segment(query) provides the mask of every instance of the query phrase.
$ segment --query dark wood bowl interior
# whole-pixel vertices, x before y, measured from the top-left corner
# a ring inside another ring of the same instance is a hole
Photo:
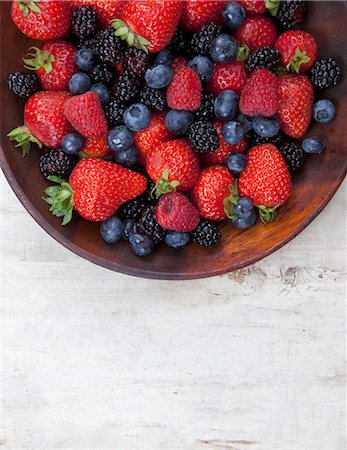
[[[47,205],[41,198],[47,183],[40,175],[38,165],[40,151],[34,148],[26,158],[22,158],[20,153],[6,137],[7,132],[22,123],[24,103],[15,98],[6,88],[6,79],[9,72],[22,69],[21,57],[32,42],[17,30],[10,19],[10,1],[5,1],[0,4],[1,19],[1,166],[10,184],[23,205],[38,223],[54,238],[66,247],[81,256],[95,263],[115,271],[137,276],[162,279],[187,279],[200,278],[229,272],[255,262],[275,251],[300,233],[322,210],[331,198],[344,178],[346,171],[347,141],[347,122],[346,79],[336,87],[323,94],[332,99],[337,106],[337,116],[333,123],[323,126],[313,125],[308,133],[320,136],[326,140],[327,148],[321,155],[309,157],[303,171],[294,177],[294,193],[291,199],[280,211],[278,219],[271,224],[265,226],[259,223],[248,231],[240,231],[227,222],[221,225],[222,239],[219,245],[213,248],[205,249],[193,244],[180,251],[173,250],[163,245],[149,257],[142,259],[134,255],[125,242],[112,246],[103,243],[99,235],[99,224],[87,222],[76,215],[72,222],[68,226],[62,227],[59,219],[55,218],[49,213]],[[318,39],[320,57],[335,56],[341,60],[345,56],[347,41],[346,8],[345,2],[327,2],[309,2],[309,14],[305,28]]]

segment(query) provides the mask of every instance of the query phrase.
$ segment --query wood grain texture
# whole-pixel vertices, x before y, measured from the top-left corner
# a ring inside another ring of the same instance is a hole
[[[281,210],[279,217],[272,225],[264,226],[260,223],[246,232],[237,230],[230,224],[221,225],[223,238],[219,246],[207,250],[192,245],[179,252],[163,246],[146,259],[141,259],[132,254],[125,242],[114,247],[103,243],[99,234],[99,225],[90,223],[76,217],[69,226],[62,228],[57,218],[52,217],[41,197],[46,184],[40,176],[38,168],[39,151],[34,151],[23,160],[6,138],[5,134],[21,122],[22,106],[5,88],[3,84],[8,72],[20,68],[23,49],[29,45],[25,38],[19,34],[9,20],[9,2],[1,2],[2,33],[1,37],[2,49],[1,82],[2,99],[1,126],[1,163],[7,178],[18,197],[38,223],[52,236],[68,248],[91,261],[113,270],[144,277],[170,279],[187,279],[205,277],[231,271],[252,263],[275,251],[302,231],[317,215],[331,198],[345,176],[347,155],[347,132],[346,128],[347,112],[346,90],[347,80],[329,92],[329,97],[337,104],[337,118],[333,123],[326,126],[313,127],[312,134],[323,136],[328,143],[326,151],[321,155],[310,158],[304,170],[294,178],[295,190],[291,199]],[[345,2],[310,2],[310,11],[307,28],[317,38],[321,56],[335,55],[344,58],[347,35]]]

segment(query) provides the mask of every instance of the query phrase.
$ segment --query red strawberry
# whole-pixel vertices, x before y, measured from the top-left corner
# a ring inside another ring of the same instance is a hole
[[[162,196],[161,196],[155,210],[155,216],[156,220],[161,227],[168,230],[172,230],[184,232],[189,232],[196,228],[199,223],[199,214],[195,207],[190,202],[186,196],[178,192],[171,192]]]
[[[265,1],[263,0],[235,0],[236,2],[241,4],[244,8],[248,16],[249,15],[258,15],[263,14],[266,10]]]
[[[247,17],[243,23],[239,28],[234,31],[234,36],[241,44],[245,44],[253,51],[259,48],[266,46],[272,47],[275,42],[277,37],[277,33],[276,26],[270,18],[263,16],[256,16],[252,17]]]
[[[277,78],[273,73],[266,69],[260,69],[253,72],[245,85],[241,95],[239,104],[240,110],[244,115],[254,116],[261,115],[267,117],[275,115],[278,109],[278,101]]]
[[[183,192],[188,191],[193,187],[199,176],[199,159],[190,146],[188,139],[172,140],[162,144],[158,147],[148,156],[146,168],[148,174],[157,184],[157,195],[164,194],[176,189]]]
[[[17,142],[16,147],[22,147],[23,156],[28,153],[32,142],[37,144],[40,148],[44,145],[51,148],[55,148],[60,146],[63,137],[72,130],[71,126],[64,115],[64,107],[66,102],[70,97],[69,92],[45,91],[40,91],[29,98],[25,106],[24,113],[24,126],[15,129],[7,135],[13,140]]]
[[[280,35],[275,43],[274,47],[281,52],[281,58],[280,60],[281,64],[289,70],[298,73],[302,73],[307,71],[312,67],[316,60],[317,56],[317,43],[314,37],[306,31],[298,30],[290,30],[292,31],[287,31]]]
[[[106,135],[108,130],[106,119],[98,97],[95,92],[90,91],[84,94],[72,97],[66,102],[64,111],[65,115],[73,127],[81,134],[86,137],[98,137]]]
[[[175,74],[167,90],[167,101],[168,105],[171,109],[192,111],[197,110],[200,106],[201,102],[202,88],[200,79],[196,72],[192,69],[187,67],[180,70]]]
[[[74,208],[83,218],[93,221],[102,221],[114,214],[119,207],[124,203],[133,199],[142,194],[146,189],[147,185],[147,181],[146,177],[114,163],[102,160],[98,158],[87,158],[80,161],[75,167],[70,176],[69,183],[56,177],[48,177],[49,180],[60,184],[60,188],[57,186],[50,186],[45,190],[46,196],[45,201],[51,205],[50,211],[57,217],[63,217],[63,225],[67,224],[71,219]]]
[[[71,44],[62,40],[56,41],[48,42],[40,49],[36,47],[30,47],[27,56],[23,59],[26,68],[35,71],[39,79],[44,90],[69,90],[69,81],[72,75],[79,71],[74,59],[76,52],[76,48]]]
[[[213,72],[212,76],[210,80],[206,86],[207,90],[217,96],[223,91],[228,89],[232,90],[236,92],[240,95],[242,91],[243,87],[246,82],[248,77],[245,68],[243,61],[232,61],[232,62],[225,64],[214,63],[213,67]]]
[[[280,77],[278,80],[278,87],[279,101],[278,116],[280,120],[282,131],[292,138],[299,138],[304,135],[310,123],[311,117],[314,94],[313,88],[309,79],[304,75],[293,75],[289,74]]]
[[[12,20],[22,33],[33,39],[37,39],[42,40],[59,38],[65,35],[68,31],[70,27],[70,6],[68,1],[62,0],[13,0],[11,12]]]
[[[184,29],[191,32],[196,32],[200,30],[203,26],[209,24],[207,23],[213,22],[219,25],[223,25],[222,15],[222,11],[224,6],[227,2],[226,0],[187,0],[182,2],[184,5],[180,26]]]
[[[188,66],[188,61],[186,58],[178,56],[179,57],[174,58],[173,63],[172,61],[171,67],[175,73],[177,72],[181,69]]]
[[[81,151],[82,155],[80,156],[99,157],[103,157],[108,155],[111,153],[107,141],[107,136],[100,136],[102,137],[91,138],[87,138],[83,147]]]
[[[230,196],[229,186],[235,183],[232,175],[225,166],[216,165],[203,169],[197,182],[191,192],[191,198],[192,202],[198,210],[201,217],[214,221],[218,221],[226,219],[227,215],[224,209],[224,200]]]
[[[220,164],[224,165],[227,158],[229,154],[236,152],[243,153],[247,148],[247,139],[243,138],[238,144],[228,144],[222,137],[222,129],[224,124],[216,119],[213,123],[213,125],[217,132],[219,137],[219,148],[212,152],[205,152],[200,155],[200,159],[203,166],[210,166],[216,164]]]
[[[98,16],[98,18],[102,27],[107,28],[110,26],[111,21],[118,18],[125,3],[125,1],[119,0],[103,0],[99,1],[93,0],[72,0],[71,2],[73,10],[80,6],[90,6],[94,8]]]
[[[116,30],[116,34],[126,41],[130,46],[134,46],[152,52],[157,52],[165,48],[169,43],[174,34],[182,13],[183,6],[183,2],[179,0],[145,0],[140,1],[128,1],[122,9],[119,19],[114,21],[112,25]]]
[[[272,144],[262,144],[251,149],[248,153],[248,160],[246,168],[241,173],[238,185],[240,195],[250,198],[253,202],[259,208],[260,216],[263,221],[271,221],[275,216],[275,209],[286,202],[291,194],[292,190],[292,184],[289,171],[281,152]]]
[[[159,145],[174,138],[171,133],[166,129],[165,124],[165,118],[166,112],[161,112],[159,113],[153,113],[151,121],[148,127],[141,131],[134,133],[134,143],[137,149],[139,158],[139,163],[146,166],[147,159],[151,152],[156,149]]]

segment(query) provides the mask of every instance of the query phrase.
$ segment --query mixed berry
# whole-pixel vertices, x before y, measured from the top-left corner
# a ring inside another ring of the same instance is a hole
[[[86,220],[101,222],[100,236],[109,245],[125,239],[137,256],[148,256],[158,244],[180,250],[191,242],[204,247],[216,245],[222,237],[216,223],[227,220],[241,231],[250,228],[259,220],[270,223],[293,192],[292,174],[303,168],[307,154],[320,154],[326,145],[319,137],[307,134],[311,120],[324,125],[334,120],[337,111],[332,101],[326,98],[315,99],[315,92],[335,86],[342,77],[341,67],[333,56],[318,60],[319,51],[315,38],[302,28],[308,7],[304,0],[147,0],[139,2],[128,0],[12,0],[12,19],[21,32],[33,39],[44,41],[42,45],[28,48],[22,60],[27,72],[14,72],[8,76],[8,87],[17,97],[25,99],[24,124],[7,134],[26,155],[35,143],[42,153],[39,164],[41,175],[54,184],[46,188],[44,200],[50,205],[50,211],[67,225],[75,211]]]

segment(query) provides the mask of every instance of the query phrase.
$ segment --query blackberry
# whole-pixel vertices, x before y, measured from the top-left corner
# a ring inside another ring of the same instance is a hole
[[[77,45],[78,49],[85,48],[87,48],[93,50],[94,48],[95,40],[94,36],[88,36],[87,38],[81,39],[78,40]]]
[[[207,152],[211,152],[219,148],[219,138],[217,132],[211,123],[206,121],[197,121],[190,126],[188,133],[188,137],[192,146],[195,151],[200,153]]]
[[[149,86],[145,85],[143,89],[140,93],[139,98],[140,102],[149,107],[158,111],[163,111],[167,105],[166,100],[166,92],[158,89],[150,88]]]
[[[273,72],[279,64],[280,60],[280,52],[276,49],[265,46],[254,51],[248,58],[245,65],[247,71],[252,72],[259,68],[265,68]]]
[[[41,155],[39,163],[39,168],[42,175],[46,178],[49,176],[56,176],[64,179],[68,178],[72,171],[77,161],[75,158],[66,154],[60,149],[51,149]]]
[[[314,86],[318,89],[323,89],[335,86],[338,84],[341,79],[342,75],[342,70],[337,61],[334,58],[330,57],[326,59],[320,59],[316,61],[312,68],[310,73],[312,82]]]
[[[105,116],[109,126],[111,128],[115,126],[119,125],[123,123],[123,115],[125,108],[125,106],[117,100],[119,99],[113,96],[110,101],[104,108]]]
[[[132,219],[139,221],[146,207],[150,205],[150,199],[147,192],[140,196],[136,198],[131,201],[124,204],[118,209],[117,214],[121,220]]]
[[[120,37],[116,36],[113,28],[102,30],[97,32],[94,43],[93,48],[94,53],[99,59],[102,63],[113,65],[122,62],[124,56],[125,48],[125,44]]]
[[[214,102],[215,98],[213,94],[209,93],[203,93],[201,99],[201,104],[199,108],[199,109],[194,112],[194,116],[197,121],[208,121],[213,119],[214,117]]]
[[[149,55],[142,50],[134,47],[130,47],[126,50],[122,65],[125,74],[141,79],[143,78],[145,73],[149,66]]]
[[[128,104],[137,97],[140,91],[139,81],[127,75],[121,75],[118,80],[113,87],[113,91],[115,98],[117,98],[119,102],[124,104]]]
[[[186,56],[188,47],[189,46],[189,42],[191,38],[189,34],[185,31],[179,28],[177,28],[172,39],[167,48],[176,56]]]
[[[114,72],[108,65],[104,64],[98,64],[90,71],[89,75],[93,84],[99,83],[103,83],[107,85],[111,85],[115,82],[116,76]]]
[[[206,247],[214,245],[218,243],[221,237],[221,234],[218,229],[216,225],[206,220],[202,219],[196,229],[192,231],[191,236],[192,241],[202,246]]]
[[[212,22],[202,27],[200,31],[193,34],[193,35],[188,46],[188,49],[191,56],[204,55],[209,55],[210,51],[210,46],[212,42],[217,36],[221,34],[222,30],[221,28]]]
[[[155,218],[155,205],[149,205],[144,211],[141,217],[140,222],[140,228],[142,232],[152,237],[154,243],[156,244],[160,242],[165,238],[165,234],[164,230],[157,222]]]
[[[250,147],[252,147],[257,146],[266,143],[271,143],[277,147],[278,148],[280,148],[284,143],[284,136],[281,132],[274,136],[270,138],[262,137],[257,134],[254,131],[250,137],[250,143],[249,141]]]
[[[96,30],[97,24],[97,15],[95,10],[90,6],[80,6],[72,13],[71,20],[71,24],[73,33],[81,39],[85,39],[85,38],[94,34]]]
[[[303,166],[304,160],[304,155],[301,144],[293,142],[291,143],[287,143],[282,146],[280,150],[290,171],[293,172],[297,171]]]
[[[35,93],[39,91],[39,83],[37,78],[35,74],[29,74],[21,72],[14,72],[9,75],[7,80],[7,84],[12,93],[21,98],[28,98]]]
[[[303,0],[281,0],[276,14],[276,17],[282,29],[287,30],[291,30],[300,28],[303,23],[305,18],[306,8],[306,2]]]

